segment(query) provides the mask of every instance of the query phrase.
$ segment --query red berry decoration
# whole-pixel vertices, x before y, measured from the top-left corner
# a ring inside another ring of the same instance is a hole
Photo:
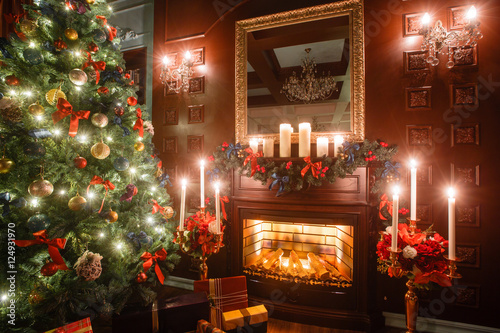
[[[127,98],[127,101],[128,105],[133,106],[135,106],[137,103],[137,99],[135,97],[131,96]]]
[[[87,164],[87,160],[84,158],[80,156],[78,156],[73,160],[75,168],[81,169],[85,168]]]
[[[136,276],[135,281],[138,283],[143,283],[147,281],[147,275],[143,272],[141,272]]]
[[[20,84],[20,80],[16,77],[14,75],[10,75],[6,77],[5,76],[5,81],[7,85],[14,86],[18,86]]]
[[[41,274],[44,276],[51,276],[55,274],[59,269],[57,264],[53,262],[47,262],[41,269]]]

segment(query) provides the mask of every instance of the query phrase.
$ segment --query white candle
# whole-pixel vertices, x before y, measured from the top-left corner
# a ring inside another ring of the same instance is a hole
[[[310,144],[311,128],[311,124],[307,122],[304,122],[299,124],[299,157],[305,157],[310,156]]]
[[[398,231],[399,203],[399,187],[395,186],[393,190],[393,198],[392,219],[392,229],[391,233],[392,237],[391,247],[392,251],[396,251],[398,247],[397,242]]]
[[[334,157],[337,157],[338,153],[338,149],[341,147],[343,142],[344,142],[344,138],[340,135],[336,135],[334,138]]]
[[[200,207],[203,208],[205,207],[205,200],[204,185],[205,187],[204,180],[204,170],[205,162],[206,161],[202,160],[200,162]]]
[[[249,144],[251,149],[252,149],[253,153],[257,153],[258,151],[258,140],[254,139],[250,140]]]
[[[263,142],[263,153],[264,157],[274,157],[274,139],[264,139]]]
[[[417,219],[417,177],[416,179],[417,174],[416,161],[411,159],[410,163],[411,169],[410,168],[411,174],[411,193],[410,198],[411,196],[410,207],[410,219],[414,221]]]
[[[328,137],[317,137],[317,157],[321,157],[324,155],[328,156],[328,146],[329,142]]]
[[[449,188],[448,191],[449,196],[448,201],[448,242],[449,240],[448,249],[448,255],[449,259],[454,260],[456,259],[455,246],[456,248],[455,239],[455,192],[453,188]]]
[[[429,14],[427,13],[425,13],[422,18],[421,21],[423,27],[426,28],[427,28],[430,23],[430,19],[431,19]]]
[[[290,124],[280,124],[280,157],[291,157],[291,138],[292,128]]]
[[[186,190],[186,186],[187,182],[184,178],[182,181],[181,194],[180,212],[179,231],[183,231],[184,229],[185,210]]]
[[[215,185],[215,201],[216,221],[216,227],[217,233],[221,233],[221,229],[220,212],[220,194],[219,185],[217,182]]]

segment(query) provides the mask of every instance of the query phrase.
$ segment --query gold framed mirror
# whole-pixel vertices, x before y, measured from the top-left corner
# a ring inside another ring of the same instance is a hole
[[[236,22],[235,87],[235,101],[236,105],[235,123],[236,141],[246,145],[251,139],[262,139],[273,138],[275,143],[279,143],[279,123],[291,123],[294,130],[292,142],[298,142],[298,122],[310,122],[312,127],[311,142],[316,142],[317,137],[328,137],[331,143],[335,135],[340,134],[347,140],[363,142],[365,135],[365,94],[363,0],[346,0],[338,2],[253,18]],[[309,75],[309,82],[304,80]],[[314,86],[316,90],[307,89]]]

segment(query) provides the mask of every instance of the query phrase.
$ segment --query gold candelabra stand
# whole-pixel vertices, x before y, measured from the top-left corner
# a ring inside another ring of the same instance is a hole
[[[217,233],[212,233],[214,240],[215,246],[212,252],[207,255],[203,255],[198,257],[193,255],[193,252],[185,249],[184,245],[188,239],[188,238],[181,235],[179,230],[179,235],[177,243],[179,244],[182,252],[195,258],[201,262],[199,264],[200,280],[207,280],[208,272],[208,267],[206,263],[208,257],[212,254],[217,254],[224,245],[222,239],[223,241],[223,232]],[[201,214],[200,218],[203,223],[205,220],[205,207],[200,207]],[[184,221],[181,222],[184,223]]]

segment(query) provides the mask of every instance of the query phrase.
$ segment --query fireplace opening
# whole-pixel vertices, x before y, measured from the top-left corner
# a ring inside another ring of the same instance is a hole
[[[242,239],[243,271],[246,275],[288,282],[299,282],[309,285],[331,287],[352,287],[353,269],[353,257],[354,229],[351,217],[315,218],[305,218],[294,216],[274,216],[259,214],[247,214],[242,222],[243,232]]]

